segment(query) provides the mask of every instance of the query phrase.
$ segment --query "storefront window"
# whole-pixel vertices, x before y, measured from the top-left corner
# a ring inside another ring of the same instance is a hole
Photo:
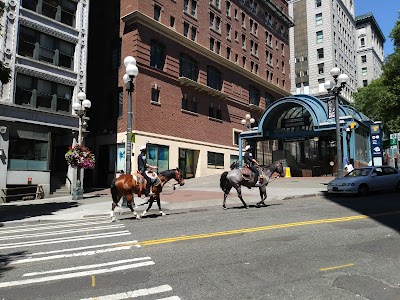
[[[208,160],[208,168],[224,169],[224,155],[223,153],[207,152]]]
[[[15,170],[47,170],[47,164],[48,142],[39,140],[28,139],[14,138],[10,138],[9,151],[9,158],[8,169]]]
[[[169,147],[160,145],[149,144],[147,145],[148,151],[147,163],[150,165],[153,165],[158,167],[158,172],[164,171],[169,169]]]

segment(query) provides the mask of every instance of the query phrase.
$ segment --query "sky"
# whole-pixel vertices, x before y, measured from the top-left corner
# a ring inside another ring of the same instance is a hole
[[[390,33],[394,27],[397,20],[398,20],[400,9],[400,0],[354,0],[355,10],[355,16],[358,16],[367,13],[371,12],[378,24],[386,39],[384,46],[384,53],[385,57],[390,54],[394,53],[393,43],[389,36]]]

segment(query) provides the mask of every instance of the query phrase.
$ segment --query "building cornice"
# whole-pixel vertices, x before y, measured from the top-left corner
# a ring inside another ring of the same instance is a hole
[[[210,59],[218,64],[230,69],[235,72],[240,74],[268,90],[276,93],[283,97],[291,95],[292,94],[270,83],[264,79],[256,75],[234,63],[229,60],[224,58],[199,44],[185,37],[179,33],[154,20],[146,15],[136,10],[133,12],[126,15],[121,18],[123,22],[127,25],[139,23],[166,36],[172,40],[184,46],[193,51]]]

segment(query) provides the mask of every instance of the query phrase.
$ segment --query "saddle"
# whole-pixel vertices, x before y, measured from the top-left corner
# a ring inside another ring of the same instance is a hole
[[[247,181],[253,183],[254,181],[254,172],[246,165],[240,169],[242,174],[242,178]],[[260,179],[264,178],[264,172],[261,170],[260,169],[259,176],[259,180],[262,180]]]

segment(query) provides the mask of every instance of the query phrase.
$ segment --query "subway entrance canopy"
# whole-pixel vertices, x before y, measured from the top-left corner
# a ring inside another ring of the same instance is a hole
[[[324,100],[308,95],[292,95],[275,101],[268,106],[258,121],[258,126],[241,133],[239,137],[239,161],[242,157],[244,144],[251,144],[256,151],[255,155],[257,160],[261,164],[268,164],[278,161],[283,161],[284,165],[291,168],[292,176],[310,176],[333,175],[337,170],[336,145],[336,123],[334,111],[334,97]],[[369,128],[373,121],[349,105],[339,105],[339,114],[344,165],[348,159],[356,167],[366,165],[371,161],[370,132]]]

